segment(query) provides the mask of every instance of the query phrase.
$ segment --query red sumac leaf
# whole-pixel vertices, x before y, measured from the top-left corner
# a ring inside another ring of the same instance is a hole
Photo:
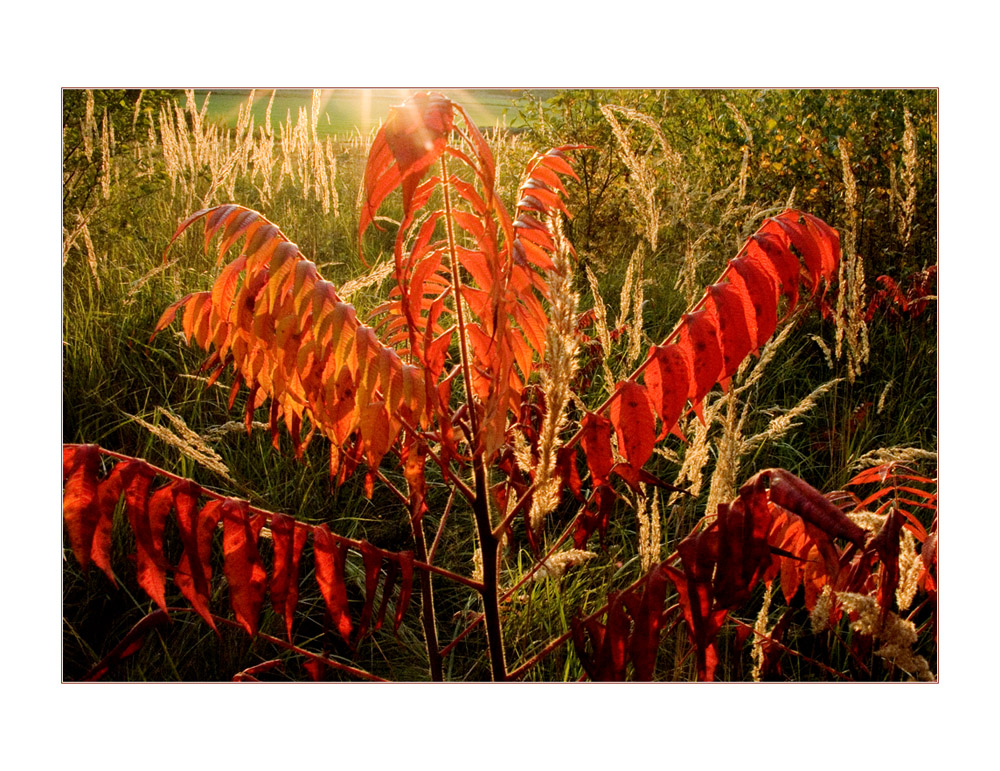
[[[293,519],[283,514],[277,513],[272,515],[270,527],[272,535],[274,554],[274,561],[270,589],[272,604],[276,613],[284,619],[287,637],[291,642],[293,617],[297,606],[299,565],[302,550],[307,538],[308,530],[303,526],[298,526]]]
[[[710,586],[704,582],[695,580],[685,565],[685,573],[667,565],[663,565],[661,569],[674,584],[678,594],[678,603],[682,610],[691,640],[695,647],[698,678],[703,681],[713,681],[718,659],[715,643],[715,636],[727,614],[725,610],[711,611],[711,593]]]
[[[899,560],[900,532],[904,519],[899,510],[893,508],[878,534],[872,541],[870,546],[877,551],[881,565],[881,572],[878,593],[878,600],[881,610],[879,623],[884,624],[894,599],[900,576]]]
[[[635,679],[642,681],[648,681],[653,679],[662,626],[662,617],[665,603],[668,575],[659,567],[655,567],[641,585],[641,597],[635,609],[632,613],[635,626],[630,643],[630,654],[635,670]]]
[[[91,551],[91,559],[108,577],[115,584],[111,563],[111,540],[114,512],[124,492],[140,469],[148,468],[143,462],[134,460],[120,462],[114,467],[108,477],[101,482],[98,489],[98,500],[99,516],[94,530]]]
[[[313,527],[313,538],[316,569],[316,578],[333,624],[345,642],[350,643],[352,625],[348,611],[345,577],[346,545],[337,546],[327,526],[324,524]]]
[[[179,589],[195,610],[212,628],[216,629],[210,610],[211,554],[212,541],[216,527],[222,516],[222,501],[216,500],[209,501],[200,511],[195,506],[200,489],[192,483],[175,488],[175,507],[180,535],[184,548],[180,561],[175,571],[174,580]]]
[[[611,421],[597,413],[587,412],[581,423],[582,433],[580,443],[584,450],[589,470],[591,474],[593,484],[597,486],[606,483],[613,464],[613,457],[610,438]]]
[[[648,390],[650,401],[662,421],[662,426],[659,438],[665,437],[667,433],[673,433],[682,439],[685,438],[676,425],[684,410],[693,378],[692,367],[686,348],[675,344],[655,347],[650,350],[651,364],[643,371],[643,378]]]
[[[865,544],[865,531],[849,519],[844,513],[817,490],[799,478],[783,469],[769,469],[759,473],[768,480],[770,500],[796,514],[830,536],[843,537],[860,547]]]
[[[798,303],[799,289],[799,277],[802,270],[801,263],[787,248],[780,236],[767,232],[758,232],[752,236],[745,246],[746,252],[752,262],[773,274],[781,286],[781,293],[790,299],[785,313],[786,319]]]
[[[684,349],[692,364],[693,379],[689,385],[689,397],[700,419],[704,421],[701,411],[701,401],[713,386],[723,375],[723,356],[712,317],[704,309],[691,314],[683,314],[678,343]]]
[[[232,682],[260,682],[256,675],[265,673],[275,669],[281,669],[284,663],[279,659],[274,659],[246,668],[232,677]]]
[[[371,622],[376,592],[378,586],[381,569],[382,559],[381,551],[366,541],[362,541],[360,547],[362,555],[365,574],[365,600],[357,633],[355,645],[367,634]]]
[[[149,499],[146,514],[146,524],[142,538],[137,534],[137,564],[139,584],[162,609],[166,611],[165,590],[165,575],[167,564],[163,552],[163,537],[167,518],[173,506],[174,492],[172,483],[155,491]]]
[[[754,348],[760,348],[769,340],[777,325],[777,305],[779,296],[778,277],[744,255],[730,261],[730,278],[735,274],[741,280],[750,300],[755,316],[756,337]]]
[[[404,551],[397,555],[400,568],[400,592],[395,606],[394,629],[398,633],[399,626],[411,600],[414,559],[413,551]]]
[[[740,365],[747,355],[756,348],[756,320],[752,302],[744,289],[733,282],[711,285],[707,290],[706,307],[714,319],[723,358],[722,377],[729,377],[735,374]]]
[[[84,570],[89,566],[94,535],[101,512],[98,497],[98,475],[100,468],[100,453],[97,445],[64,446],[63,455],[64,489],[63,494],[63,508],[64,526],[77,561]]]
[[[618,438],[618,445],[627,462],[635,469],[641,468],[648,460],[656,444],[655,419],[645,387],[633,381],[624,381],[619,383],[616,389],[617,397],[612,400],[610,407],[610,417]]]
[[[112,666],[141,649],[149,632],[170,623],[170,620],[165,610],[156,610],[146,616],[134,625],[111,651],[89,671],[83,680],[90,681],[96,681],[105,676]]]
[[[229,585],[230,601],[237,620],[251,636],[256,633],[265,590],[266,572],[257,549],[257,539],[265,520],[263,515],[250,516],[248,502],[230,499],[222,504],[224,565],[224,571]]]

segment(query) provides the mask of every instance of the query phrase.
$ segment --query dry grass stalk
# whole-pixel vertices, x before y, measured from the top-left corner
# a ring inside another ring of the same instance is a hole
[[[914,447],[896,446],[888,448],[879,448],[861,456],[851,464],[852,470],[860,470],[866,468],[884,465],[890,463],[896,463],[902,465],[917,465],[924,461],[932,461],[936,466],[938,453]]]
[[[98,131],[96,120],[94,115],[95,105],[95,101],[92,89],[87,89],[85,93],[86,97],[85,102],[85,115],[81,125],[81,131],[84,143],[84,154],[89,161],[93,156],[94,146],[94,138]]]
[[[900,577],[896,592],[896,602],[900,611],[908,610],[911,606],[917,591],[919,578],[923,571],[924,565],[917,551],[915,539],[910,531],[905,528],[901,530],[899,557],[898,561]]]
[[[753,682],[761,682],[761,678],[764,661],[763,643],[767,635],[767,625],[772,595],[773,582],[766,587],[762,605],[755,622],[752,649],[752,659],[754,664],[751,674]]]
[[[696,499],[700,493],[703,480],[703,471],[711,456],[712,444],[709,439],[710,430],[717,417],[723,402],[722,397],[711,400],[707,396],[703,404],[704,424],[693,413],[682,428],[683,433],[689,437],[689,443],[684,455],[683,463],[673,483],[677,487],[686,487],[691,496]],[[667,504],[673,506],[681,495],[674,491]]]
[[[789,194],[789,196],[785,204],[785,209],[791,209],[795,208],[796,187],[793,186]]]
[[[843,379],[838,378],[820,385],[791,409],[771,420],[767,428],[762,432],[741,443],[739,454],[743,455],[753,451],[766,441],[775,441],[780,439],[793,428],[801,424],[794,423],[794,421],[814,408],[820,398]]]
[[[364,276],[349,281],[345,283],[339,288],[338,293],[343,300],[347,300],[351,296],[357,292],[378,286],[388,277],[393,274],[394,268],[394,264],[392,260],[388,260],[377,264]]]
[[[702,295],[704,288],[699,280],[698,271],[701,265],[705,262],[706,256],[702,254],[699,248],[704,241],[710,236],[711,231],[705,231],[694,241],[688,240],[685,247],[685,251],[675,283],[674,288],[680,291],[688,307],[694,304]]]
[[[818,634],[830,628],[831,614],[834,608],[834,597],[830,583],[826,584],[823,588],[810,614],[811,629],[814,634]]]
[[[549,323],[546,330],[546,365],[540,373],[546,408],[538,442],[538,461],[534,471],[534,490],[529,517],[530,527],[538,533],[546,516],[557,507],[560,482],[554,474],[558,451],[562,444],[560,435],[567,424],[567,409],[571,395],[570,385],[578,369],[578,344],[576,330],[579,297],[573,290],[573,273],[569,247],[558,223],[558,218],[551,218],[558,248],[553,259],[554,267],[548,274],[550,293],[550,308]]]
[[[110,198],[111,184],[111,159],[112,129],[109,129],[109,124],[106,108],[102,119],[101,132],[101,186],[103,198],[106,200]]]
[[[86,249],[89,267],[98,289],[100,288],[100,280],[98,274],[98,258],[85,220],[83,221],[81,233],[83,237]]]
[[[851,167],[846,138],[840,137],[838,143],[841,159],[849,225],[845,229],[841,260],[838,271],[838,289],[835,316],[836,321],[835,354],[838,359],[846,353],[848,380],[853,383],[855,378],[861,373],[861,367],[869,360],[869,346],[867,326],[864,320],[865,280],[863,262],[856,250],[858,223],[859,200],[857,186]]]
[[[213,426],[208,429],[201,435],[204,440],[209,443],[214,443],[231,434],[236,433],[246,433],[246,425],[244,421],[229,421],[218,426]],[[269,424],[259,421],[254,421],[250,424],[252,429],[261,430],[269,430]]]
[[[886,514],[877,514],[867,511],[854,511],[846,513],[846,516],[857,525],[866,531],[873,534],[877,533],[881,530],[885,523],[887,516]]]
[[[837,595],[837,599],[845,611],[857,616],[850,626],[854,632],[871,637],[882,643],[882,647],[876,650],[875,654],[883,658],[890,664],[899,668],[916,680],[935,681],[926,659],[913,653],[912,648],[918,638],[914,622],[904,620],[892,612],[888,614],[883,624],[881,620],[881,610],[875,598],[870,596],[846,592]]]
[[[804,305],[796,310],[775,337],[768,342],[761,351],[760,356],[747,378],[735,391],[736,395],[740,395],[755,385],[761,380],[766,369],[784,344],[791,336],[792,331],[796,328],[798,320],[809,311]]]
[[[894,384],[894,380],[889,380],[881,393],[877,402],[877,409],[876,414],[881,415],[884,410],[887,396]]]
[[[626,327],[628,336],[628,344],[625,357],[621,365],[623,369],[631,370],[637,362],[642,352],[643,330],[644,281],[643,275],[646,244],[640,240],[628,264],[620,298],[620,312],[615,328]]]
[[[912,235],[912,224],[916,209],[916,169],[918,160],[916,142],[916,130],[910,112],[907,108],[904,112],[904,132],[902,140],[903,150],[901,168],[898,181],[895,167],[890,166],[890,197],[897,220],[897,230],[904,247],[908,245]],[[899,190],[900,184],[904,190]]]
[[[578,549],[569,549],[555,554],[543,561],[541,565],[531,579],[536,582],[547,579],[561,578],[569,568],[582,564],[596,557],[597,553]]]
[[[173,431],[163,426],[152,424],[136,416],[128,416],[170,446],[175,447],[186,457],[203,467],[217,474],[229,482],[235,484],[228,468],[218,454],[206,443],[205,439],[189,428],[182,418],[158,407],[155,411],[157,415],[165,417],[173,426]]]
[[[738,401],[731,392],[719,398],[720,413],[723,402],[726,408],[725,416],[720,418],[718,422],[722,425],[722,432],[714,441],[716,460],[709,482],[709,491],[706,503],[706,516],[716,516],[719,504],[727,501],[734,497],[738,480],[741,439],[743,420],[737,420]]]
[[[723,95],[723,101],[734,117],[734,119],[745,135],[747,142],[741,149],[742,156],[741,167],[739,175],[739,187],[737,200],[743,200],[745,197],[748,177],[749,165],[751,151],[754,145],[754,140],[752,130],[738,109],[727,99]]]
[[[832,353],[829,347],[823,339],[819,336],[811,333],[808,337],[815,342],[822,352],[828,366],[832,370],[834,366]]]
[[[648,494],[648,487],[644,484],[640,484],[640,492],[636,494],[635,507],[638,523],[638,547],[642,571],[646,573],[655,565],[659,563],[662,546],[661,523],[661,516],[658,493],[654,489],[651,510],[647,512]]]
[[[329,210],[332,210],[334,216],[339,218],[339,195],[336,187],[337,171],[337,164],[336,153],[333,142],[328,136],[325,146],[325,153],[327,165],[329,200]]]
[[[598,281],[588,264],[585,270],[594,301],[594,316],[598,334],[598,339],[602,347],[601,365],[605,378],[605,386],[609,395],[614,392],[615,380],[607,361],[611,351],[611,339],[607,321],[607,310],[603,301]]]
[[[618,143],[619,156],[631,173],[628,193],[634,207],[640,214],[646,236],[652,249],[656,250],[659,228],[659,208],[656,203],[657,177],[648,160],[649,149],[641,156],[634,150],[627,132],[615,117],[615,112],[624,112],[625,108],[609,105],[602,105],[600,109],[609,124]]]

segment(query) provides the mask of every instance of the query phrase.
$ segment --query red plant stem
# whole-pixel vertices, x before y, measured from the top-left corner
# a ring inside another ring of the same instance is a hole
[[[471,376],[471,360],[469,355],[454,227],[446,155],[442,154],[440,158],[446,229],[455,305],[458,327],[463,377],[472,437],[471,450],[475,492],[472,505],[480,547],[482,571],[482,582],[480,593],[483,603],[492,676],[494,681],[506,680],[506,668],[498,601],[498,561],[499,541],[492,532],[482,436]]]
[[[326,657],[306,650],[279,638],[257,631],[256,637],[295,653],[319,662],[332,668],[341,670],[363,679],[379,682],[390,682],[384,679],[360,669],[334,661]],[[213,620],[238,629],[243,630],[243,626],[238,622],[212,614]],[[168,613],[196,613],[192,608],[176,607],[168,607]]]
[[[429,565],[433,563],[433,559],[442,536],[445,524],[449,516],[455,495],[455,490],[452,489],[440,520],[436,534],[426,561]]]
[[[422,597],[421,618],[424,630],[428,661],[432,681],[443,682],[443,658],[440,652],[436,624],[433,596],[433,588],[430,573],[423,573],[420,581],[421,599]],[[415,516],[418,502],[414,497],[411,512],[411,524],[414,538],[416,555],[420,561],[427,562],[427,556],[422,517]]]
[[[441,180],[444,199],[445,222],[449,252],[449,258],[452,275],[452,283],[458,327],[463,376],[472,432],[475,439],[479,439],[478,413],[474,406],[474,396],[464,314],[455,235],[454,230],[450,189],[446,158],[442,153],[440,160],[442,176]],[[473,446],[473,454],[477,451]]]

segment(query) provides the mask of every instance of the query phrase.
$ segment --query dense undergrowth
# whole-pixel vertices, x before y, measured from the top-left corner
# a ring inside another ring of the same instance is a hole
[[[592,614],[670,555],[700,521],[761,469],[783,468],[825,493],[842,490],[863,470],[895,463],[933,493],[937,437],[936,302],[936,94],[932,92],[577,91],[519,105],[528,132],[488,132],[500,201],[516,201],[525,166],[538,150],[570,145],[576,180],[567,179],[565,235],[576,251],[571,290],[579,296],[579,342],[568,415],[574,420],[609,396],[667,334],[764,220],[790,208],[807,211],[839,230],[842,256],[833,289],[802,304],[761,353],[735,373],[729,395],[717,387],[703,398],[704,424],[690,412],[679,421],[686,440],[667,436],[644,467],[649,474],[681,490],[621,486],[605,531],[546,576],[525,582],[499,605],[509,673],[545,652],[524,680],[575,681],[594,674],[597,643],[572,645],[573,619]],[[244,423],[246,389],[230,400],[231,373],[210,384],[202,353],[187,345],[178,323],[150,338],[164,310],[186,294],[210,289],[220,270],[197,236],[182,237],[163,255],[180,222],[194,211],[232,201],[265,214],[365,318],[390,296],[393,238],[405,212],[396,197],[387,199],[357,250],[366,159],[374,137],[319,138],[316,99],[296,117],[255,125],[242,113],[235,130],[213,126],[191,93],[64,93],[63,440],[137,457],[202,487],[395,554],[415,548],[410,513],[385,485],[375,484],[369,497],[363,471],[333,483],[327,441],[317,438],[300,452],[285,429],[272,437],[265,406]],[[396,630],[389,622],[355,649],[330,628],[310,551],[303,552],[295,644],[346,665],[319,670],[297,651],[282,648],[285,619],[265,609],[257,636],[219,623],[218,635],[170,588],[171,623],[153,628],[140,649],[94,670],[155,606],[135,578],[135,533],[121,510],[110,538],[115,587],[100,570],[82,571],[66,542],[63,583],[63,679],[70,681],[96,674],[119,680],[228,680],[264,662],[278,662],[250,675],[262,679],[426,679],[429,663],[419,611],[411,610]],[[716,680],[898,680],[917,676],[857,628],[858,615],[820,624],[804,587],[781,604],[776,582],[758,585],[718,631]],[[459,638],[442,662],[444,680],[489,680],[492,667],[481,629],[461,637],[482,609],[480,598],[459,582],[434,583],[435,622],[442,645]],[[426,501],[435,562],[462,576],[473,576],[477,527],[442,475],[428,471]],[[678,615],[660,631],[653,680],[693,680],[704,671]],[[907,649],[936,669],[936,597],[923,582],[913,603],[898,602],[894,613],[911,621],[918,638]],[[538,560],[528,526],[518,519],[501,554],[499,588],[513,587]],[[537,537],[547,544],[573,523],[581,505],[567,493],[548,514]],[[367,598],[365,564],[352,552],[344,565],[349,608],[358,616]],[[181,537],[167,525],[164,556],[171,565],[181,559]],[[398,463],[384,463],[383,475],[399,489],[408,483]],[[914,519],[929,533],[936,522],[936,509],[915,507]],[[210,585],[213,608],[224,608],[229,587],[221,579]],[[265,561],[274,559],[266,538],[259,545]]]

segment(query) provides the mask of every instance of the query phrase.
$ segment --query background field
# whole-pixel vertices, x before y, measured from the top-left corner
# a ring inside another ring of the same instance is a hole
[[[400,104],[413,91],[406,89],[322,89],[321,94],[321,110],[318,130],[321,136],[335,134],[346,136],[356,132],[367,135],[379,122],[387,117],[390,107]],[[550,90],[485,89],[449,90],[451,98],[463,105],[475,122],[482,127],[492,127],[498,123],[508,127],[524,126],[517,118],[516,99],[526,96],[543,99],[549,98],[554,92]],[[272,111],[276,119],[283,120],[289,115],[297,117],[299,109],[309,109],[312,97],[312,89],[257,89],[254,96],[253,111],[256,124],[262,124],[272,92],[274,96]],[[195,90],[197,101],[203,103],[205,96],[210,94],[208,116],[235,129],[239,109],[247,100],[250,90]]]

